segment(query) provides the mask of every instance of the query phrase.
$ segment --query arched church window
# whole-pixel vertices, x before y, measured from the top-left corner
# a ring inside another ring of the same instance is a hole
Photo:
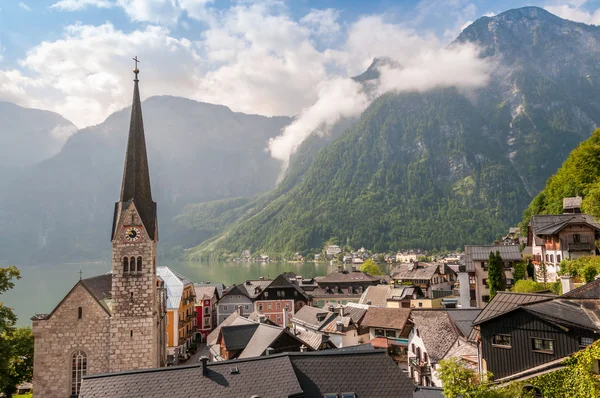
[[[72,358],[72,395],[78,396],[80,391],[81,385],[81,380],[83,375],[84,377],[87,373],[87,354],[80,350],[73,353]]]
[[[142,258],[141,256],[137,258],[137,271],[140,272],[142,271]]]
[[[123,271],[124,273],[128,273],[129,272],[128,259],[129,258],[125,257],[123,259]]]
[[[131,272],[135,272],[136,270],[135,257],[131,257],[130,260],[130,268]]]

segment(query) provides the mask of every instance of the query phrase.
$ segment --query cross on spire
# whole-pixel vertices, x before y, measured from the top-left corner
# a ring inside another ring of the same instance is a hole
[[[82,276],[83,272],[84,271],[80,270],[79,273],[80,280],[82,280]]]
[[[136,55],[133,59],[135,62],[135,69],[133,71],[135,75],[135,77],[134,81],[138,82],[138,73],[139,75],[138,63],[140,62],[137,57]]]

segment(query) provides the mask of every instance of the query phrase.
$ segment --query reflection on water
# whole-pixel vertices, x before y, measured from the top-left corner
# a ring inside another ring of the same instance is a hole
[[[16,282],[14,289],[0,296],[5,305],[14,309],[18,317],[18,326],[31,325],[30,318],[37,313],[48,313],[55,307],[75,284],[79,278],[81,270],[84,278],[102,274],[110,271],[110,263],[70,263],[51,266],[18,266],[21,271],[21,279]],[[282,272],[291,271],[306,277],[323,276],[335,268],[327,264],[303,263],[213,263],[196,263],[176,261],[176,262],[163,261],[158,265],[166,265],[195,282],[204,282],[223,283],[227,286],[236,283],[241,283],[248,279],[256,279],[261,276],[274,278]]]

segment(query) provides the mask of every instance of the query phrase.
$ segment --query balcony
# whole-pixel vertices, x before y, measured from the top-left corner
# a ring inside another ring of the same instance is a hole
[[[197,312],[193,311],[195,312],[191,312],[187,317],[187,319],[188,321],[193,319],[196,318],[197,314]]]
[[[411,356],[409,359],[410,364],[414,370],[415,369],[421,376],[424,376],[431,375],[431,369],[429,365],[424,363],[416,358]]]
[[[588,242],[580,242],[576,243],[568,243],[568,251],[571,252],[582,252],[586,251],[588,252],[592,250],[592,244]]]

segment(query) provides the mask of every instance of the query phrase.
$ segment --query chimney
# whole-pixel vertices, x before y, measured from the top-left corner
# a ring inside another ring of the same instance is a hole
[[[339,314],[342,318],[344,315],[344,308],[342,305],[340,308]]]
[[[336,331],[341,332],[343,331],[343,322],[341,321],[336,321]]]
[[[265,355],[269,356],[270,355],[274,354],[274,349],[270,347],[268,347],[265,351]]]
[[[341,263],[339,266],[338,264],[338,273],[343,273],[344,269],[344,267]]]
[[[331,303],[328,307],[328,309],[330,312],[334,312],[334,307]]]
[[[300,352],[307,352],[307,348],[303,343],[300,347]]]
[[[260,323],[265,323],[266,321],[266,315],[262,314],[259,314],[258,319]]]
[[[574,283],[573,278],[569,275],[563,275],[562,277],[561,275],[562,294],[565,294],[574,289]]]
[[[200,359],[200,361],[202,365],[202,374],[203,376],[207,376],[208,372],[208,370],[207,366],[209,358],[206,356],[201,356]]]
[[[243,309],[242,305],[238,305],[237,308],[237,312],[241,317],[243,314]]]
[[[251,285],[251,281],[250,280],[246,280],[246,285]]]
[[[357,272],[356,265],[352,265],[352,272]]]
[[[265,277],[261,276],[260,275],[259,280],[263,281],[265,279],[263,278]]]
[[[372,301],[371,300],[367,300],[366,303],[366,305],[371,305],[372,303]]]

